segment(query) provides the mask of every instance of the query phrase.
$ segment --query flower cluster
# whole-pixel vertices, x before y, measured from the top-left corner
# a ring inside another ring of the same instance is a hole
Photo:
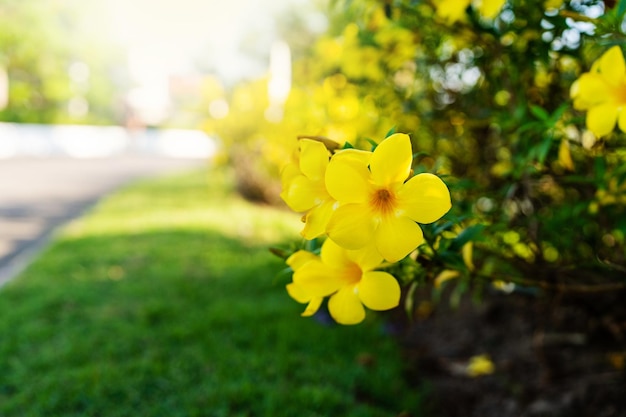
[[[626,112],[622,110],[626,105],[626,65],[622,51],[619,46],[614,46],[604,53],[592,66],[590,71],[581,75],[572,85],[570,92],[573,102],[574,108],[578,110],[587,110],[586,124],[588,129],[598,137],[606,136],[614,130],[616,123],[622,132],[626,132]]]
[[[385,261],[392,263],[400,261],[424,242],[424,236],[418,223],[426,224],[438,221],[451,207],[450,193],[444,182],[434,174],[424,173],[412,176],[413,154],[409,137],[405,134],[394,134],[385,139],[371,152],[354,149],[344,149],[331,154],[322,142],[306,139],[300,140],[300,152],[296,161],[286,166],[282,174],[283,190],[281,196],[291,209],[304,213],[303,220],[305,225],[301,235],[308,240],[327,235],[320,256],[304,251],[297,252],[288,259],[288,264],[294,271],[293,282],[287,288],[290,295],[297,301],[309,304],[303,315],[313,314],[319,307],[324,297],[330,296],[329,311],[337,322],[345,324],[359,323],[365,316],[363,305],[374,310],[386,310],[397,306],[401,297],[397,281],[388,273],[375,270]]]

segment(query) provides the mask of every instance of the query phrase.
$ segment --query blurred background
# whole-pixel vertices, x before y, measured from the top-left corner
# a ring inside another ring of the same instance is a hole
[[[206,157],[215,152],[215,142],[207,139],[218,135],[207,119],[223,119],[230,113],[226,93],[237,84],[247,80],[272,77],[270,94],[274,103],[285,99],[290,86],[290,50],[282,40],[291,37],[298,46],[308,41],[300,35],[318,33],[326,29],[327,21],[316,2],[307,0],[265,1],[236,0],[227,2],[189,0],[127,1],[87,0],[21,1],[1,0],[0,5],[0,134],[0,157],[29,154],[64,153],[82,157],[103,156],[133,149],[156,151],[174,156]],[[120,128],[97,129],[93,126],[116,126]],[[64,125],[52,129],[48,125]],[[80,129],[67,125],[82,125]]]

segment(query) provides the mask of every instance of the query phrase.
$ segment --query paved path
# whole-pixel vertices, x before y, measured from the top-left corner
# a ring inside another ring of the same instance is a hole
[[[62,156],[42,158],[20,157],[0,160],[0,286],[20,272],[35,253],[45,245],[52,231],[61,224],[79,215],[103,195],[130,181],[146,177],[199,167],[206,163],[203,159],[186,159],[155,156],[134,156],[125,155],[106,158],[78,159]]]

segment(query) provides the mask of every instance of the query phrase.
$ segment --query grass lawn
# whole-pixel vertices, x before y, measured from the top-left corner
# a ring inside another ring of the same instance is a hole
[[[105,199],[82,218],[64,227],[50,247],[21,275],[0,290],[0,417],[113,416],[376,416],[419,415],[419,395],[403,382],[400,352],[375,315],[359,326],[342,327],[298,316],[303,307],[289,298],[283,288],[290,276],[281,273],[283,262],[269,253],[268,246],[295,239],[300,225],[296,216],[273,209],[251,205],[232,194],[230,175],[223,170],[211,170],[142,182]]]

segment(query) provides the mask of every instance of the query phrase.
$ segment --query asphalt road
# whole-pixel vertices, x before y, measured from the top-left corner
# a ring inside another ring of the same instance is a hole
[[[63,156],[39,158],[35,157],[19,157],[7,159],[0,159],[0,287],[23,269],[32,257],[44,246],[55,229],[62,224],[78,216],[103,196],[121,186],[134,180],[200,167],[207,162],[202,159],[187,159],[156,156],[125,155],[105,158],[79,159]]]

